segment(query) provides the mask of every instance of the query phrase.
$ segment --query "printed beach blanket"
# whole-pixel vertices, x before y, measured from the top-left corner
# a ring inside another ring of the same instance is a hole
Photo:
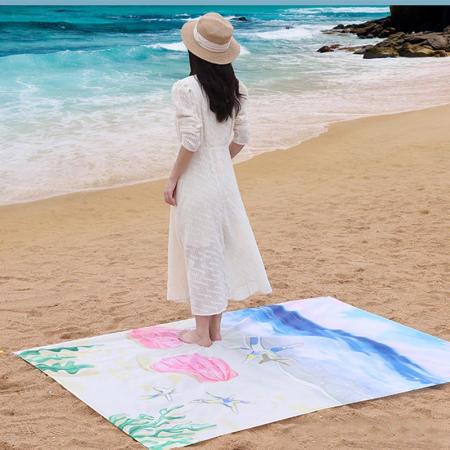
[[[18,351],[14,353],[48,375],[120,429],[149,449],[163,450],[183,446],[241,430],[322,409],[414,390],[450,381],[450,343],[446,341],[352,306],[332,297],[319,297],[227,312],[223,318],[223,339],[206,348],[184,343],[177,338],[180,329],[194,327],[193,319],[123,331]]]

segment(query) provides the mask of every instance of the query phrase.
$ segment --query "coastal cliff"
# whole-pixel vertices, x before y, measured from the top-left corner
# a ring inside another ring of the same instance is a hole
[[[322,53],[338,50],[343,50],[363,55],[365,59],[393,57],[426,57],[430,56],[443,57],[450,55],[450,6],[440,6],[436,5],[424,6],[390,6],[390,16],[383,18],[362,23],[346,25],[340,24],[329,30],[322,30],[328,34],[356,34],[360,39],[381,38],[386,38],[376,44],[348,47],[338,44],[334,44],[321,47],[318,51]]]

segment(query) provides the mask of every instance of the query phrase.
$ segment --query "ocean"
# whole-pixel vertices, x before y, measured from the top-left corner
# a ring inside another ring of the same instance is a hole
[[[330,123],[364,116],[418,109],[450,102],[450,58],[408,58],[369,60],[347,52],[317,53],[319,46],[334,43],[353,45],[375,43],[381,39],[361,40],[354,36],[332,36],[320,32],[339,23],[355,23],[387,16],[389,7],[313,7],[277,6],[20,6],[0,6],[0,204],[30,201],[71,192],[103,188],[167,177],[178,151],[170,89],[173,82],[189,74],[188,56],[178,33],[184,22],[214,9],[231,20],[235,28],[235,36],[242,46],[241,55],[233,64],[238,77],[246,83],[250,92],[251,142],[235,160],[240,161],[262,152],[286,148],[324,132]]]

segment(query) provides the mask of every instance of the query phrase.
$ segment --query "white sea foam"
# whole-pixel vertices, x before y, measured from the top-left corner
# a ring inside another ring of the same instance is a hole
[[[389,14],[389,7],[380,6],[380,7],[325,7],[305,8],[289,8],[284,11],[288,13],[301,16],[302,15],[313,15],[330,13],[355,14],[380,14],[385,13]]]
[[[145,45],[145,47],[154,48],[159,48],[172,51],[187,51],[186,47],[182,41],[178,41],[180,42],[168,43],[160,43]],[[250,53],[248,49],[242,45],[240,45],[241,49],[240,55],[245,55]]]
[[[241,44],[240,45],[240,55],[243,56],[241,55],[246,55],[250,54],[250,51],[245,47]]]
[[[146,45],[146,47],[153,48],[159,48],[172,51],[186,51],[186,47],[182,41],[178,42],[168,43],[159,43]]]
[[[252,39],[279,40],[283,40],[294,41],[301,40],[310,39],[320,34],[321,30],[326,28],[326,25],[304,25],[287,28],[286,27],[278,29],[252,33],[244,33],[245,37]]]
[[[390,12],[389,7],[331,7],[326,9],[328,10],[326,11],[333,13],[357,13],[361,14],[384,13],[388,13]]]
[[[188,21],[193,20],[197,20],[200,16],[201,15],[192,17],[187,15],[189,17],[184,17],[180,20]],[[237,18],[241,16],[231,15],[225,15],[224,18],[228,20],[232,20]]]
[[[182,18],[181,20],[185,21],[188,22],[186,21],[197,20],[200,16],[199,14],[198,16],[194,16],[194,17],[191,16]]]
[[[144,22],[173,22],[173,19],[171,18],[146,18],[141,20]]]
[[[277,40],[281,39],[288,40],[294,40],[307,39],[312,38],[313,34],[311,30],[307,29],[304,27],[296,27],[292,28],[286,28],[278,30],[261,32],[252,34],[254,37],[264,39],[273,39]]]

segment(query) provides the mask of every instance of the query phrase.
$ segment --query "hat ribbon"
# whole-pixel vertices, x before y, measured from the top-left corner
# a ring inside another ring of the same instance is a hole
[[[230,39],[227,43],[223,44],[218,44],[210,41],[200,34],[197,29],[197,22],[194,28],[193,32],[193,36],[196,42],[202,47],[210,51],[215,52],[222,52],[226,51],[229,47],[231,43],[231,37]]]

